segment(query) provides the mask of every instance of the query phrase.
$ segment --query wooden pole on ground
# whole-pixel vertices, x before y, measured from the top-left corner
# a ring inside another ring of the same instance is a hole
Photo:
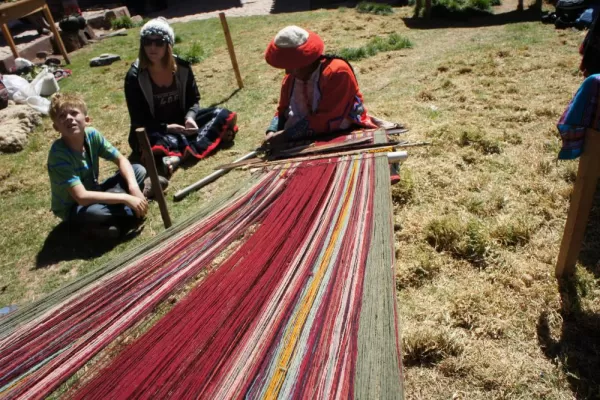
[[[594,195],[596,190],[598,179],[600,175],[600,132],[589,128],[586,133],[584,150],[579,162],[579,166],[563,235],[559,252],[558,259],[555,271],[555,276],[559,278],[565,275],[571,275],[574,271],[582,244],[589,214],[593,204]]]
[[[232,65],[234,70],[239,89],[243,89],[243,83],[239,69],[237,61],[233,44],[227,22],[224,12],[220,12],[219,17],[221,22],[228,48],[229,53],[231,60]]]
[[[158,203],[165,228],[169,228],[172,224],[168,210],[164,194],[161,187],[156,166],[149,141],[144,128],[138,128],[136,131],[137,138],[141,148],[143,157],[145,161],[145,166],[150,177],[152,186],[154,189],[154,197]]]
[[[190,193],[199,189],[214,181],[234,168],[223,168],[216,171],[205,177],[193,184],[175,193],[174,198],[177,201],[182,199]],[[236,160],[235,160],[233,164],[256,157],[257,151],[252,151],[246,155]]]

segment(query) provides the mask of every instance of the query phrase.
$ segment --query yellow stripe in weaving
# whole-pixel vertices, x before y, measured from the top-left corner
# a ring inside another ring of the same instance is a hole
[[[325,255],[316,273],[309,289],[306,294],[295,319],[292,324],[291,333],[289,327],[283,340],[284,345],[284,349],[277,362],[278,367],[269,383],[265,395],[265,399],[273,399],[277,397],[285,379],[290,361],[309,313],[312,307],[322,280],[326,272],[336,243],[350,209],[350,198],[355,185],[355,177],[359,161],[354,159],[348,187],[344,197],[342,210],[335,225],[334,231],[326,250]]]

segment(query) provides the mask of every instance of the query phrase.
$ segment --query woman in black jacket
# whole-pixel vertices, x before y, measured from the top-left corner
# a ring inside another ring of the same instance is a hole
[[[221,108],[209,108],[203,109],[199,107],[200,96],[190,64],[173,55],[174,32],[165,19],[161,17],[150,21],[142,27],[139,57],[131,66],[125,78],[125,95],[131,121],[129,143],[133,151],[132,158],[140,158],[140,152],[135,133],[136,128],[145,127],[154,155],[161,161],[157,164],[164,174],[169,177],[181,160],[205,158],[222,142],[232,142],[237,131],[236,114]]]

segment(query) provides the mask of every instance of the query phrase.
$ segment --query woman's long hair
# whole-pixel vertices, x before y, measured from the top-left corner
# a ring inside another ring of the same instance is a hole
[[[175,73],[177,69],[177,65],[173,55],[172,45],[166,42],[166,49],[165,54],[162,61],[163,67]],[[140,69],[145,69],[149,67],[152,63],[148,58],[143,46],[140,41],[140,47],[138,56]]]

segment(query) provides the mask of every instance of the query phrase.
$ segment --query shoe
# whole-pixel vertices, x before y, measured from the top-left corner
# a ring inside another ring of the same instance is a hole
[[[144,184],[143,195],[147,198],[154,198],[155,194],[153,189],[152,187],[152,183],[150,177],[148,177],[144,180]],[[163,193],[168,188],[169,182],[165,177],[161,176],[158,176],[161,189]]]
[[[162,176],[166,178],[170,178],[179,166],[181,162],[181,158],[176,156],[166,156],[162,158],[162,166],[159,170],[158,173]]]
[[[224,143],[232,143],[235,139],[235,137],[238,131],[237,120],[237,114],[234,114],[233,118],[229,121],[228,121],[226,129],[223,133],[221,138]]]
[[[91,239],[114,240],[120,238],[121,232],[118,226],[111,225],[109,226],[93,226],[85,228],[85,235]]]

